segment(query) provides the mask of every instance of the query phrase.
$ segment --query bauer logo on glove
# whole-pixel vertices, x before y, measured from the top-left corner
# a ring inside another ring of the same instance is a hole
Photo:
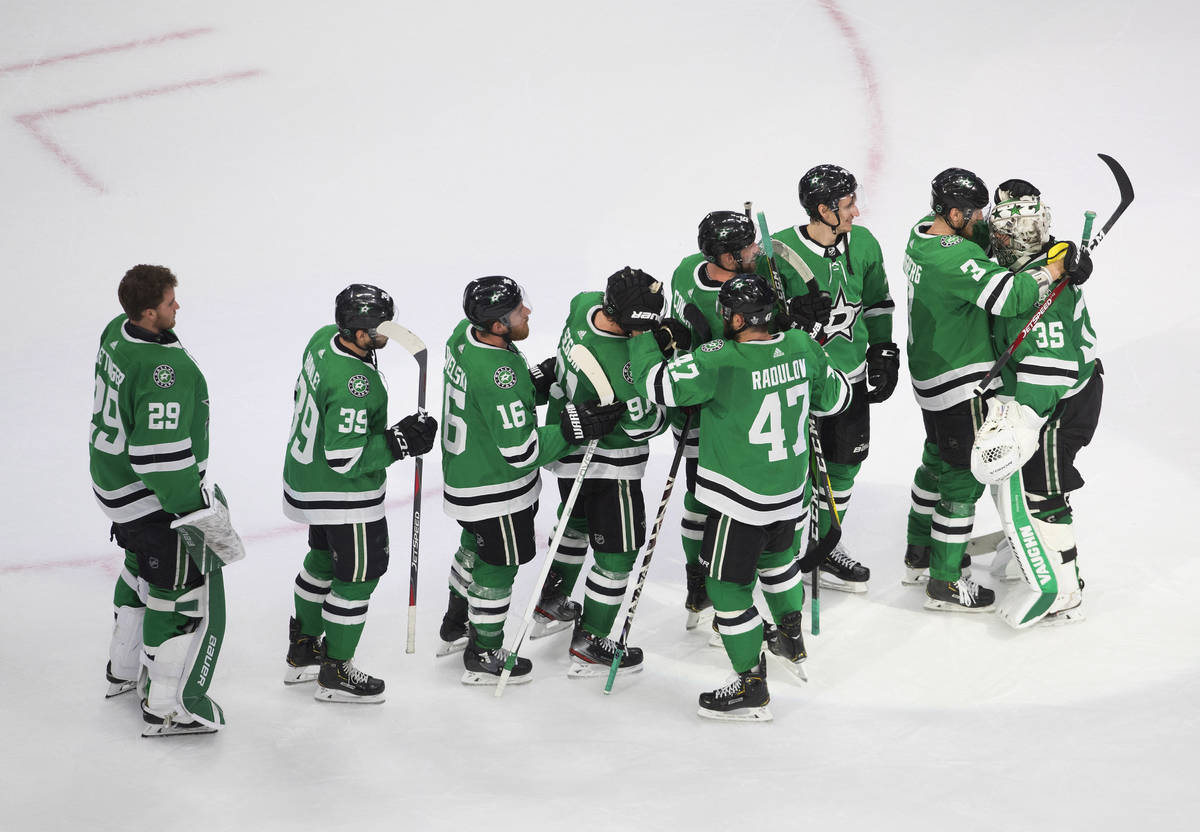
[[[171,527],[176,530],[187,553],[203,574],[209,574],[246,556],[242,539],[232,527],[226,499],[219,486],[214,485],[212,499],[206,490],[201,490],[207,507],[178,518],[171,523]]]

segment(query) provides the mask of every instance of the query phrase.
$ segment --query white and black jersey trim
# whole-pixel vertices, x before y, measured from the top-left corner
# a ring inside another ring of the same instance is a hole
[[[831,366],[828,373],[839,382],[839,397],[834,406],[827,410],[812,409],[815,416],[827,416],[839,414],[849,406],[852,394],[851,384],[845,373]],[[831,376],[827,376],[827,384]]]
[[[666,415],[666,410],[663,406],[651,403],[651,407],[653,407],[655,412],[655,417],[652,423],[646,427],[633,428],[623,427],[623,431],[632,441],[639,442],[647,442],[661,431]]]
[[[1015,277],[1014,272],[1006,271],[993,276],[983,288],[977,298],[976,304],[990,314],[997,314],[997,310],[1001,309],[1012,290]]]
[[[162,506],[157,496],[139,479],[118,489],[105,490],[93,483],[93,493],[102,510],[109,519],[118,523],[127,523],[161,510]],[[206,461],[198,463],[199,477],[203,481],[206,465]]]
[[[1077,384],[1079,376],[1078,364],[1074,361],[1035,356],[1030,356],[1021,360],[1016,367],[1016,379],[1019,384],[1071,387]]]
[[[331,592],[325,599],[322,608],[322,617],[326,623],[347,626],[351,626],[365,623],[369,604],[368,599],[357,600],[345,599]]]
[[[741,522],[753,525],[761,525],[774,522],[802,518],[805,513],[803,481],[797,488],[780,495],[764,495],[751,491],[732,479],[699,465],[696,478],[696,497],[700,502],[714,510]]]
[[[684,450],[684,458],[697,458],[699,449],[699,427],[693,426],[687,433],[685,449]],[[679,442],[682,431],[681,427],[673,425],[671,429],[675,446]]]
[[[175,442],[147,445],[128,445],[128,455],[131,468],[139,477],[149,474],[184,470],[196,464],[192,449],[192,442],[190,437]]]
[[[799,559],[793,559],[788,563],[779,567],[765,569],[761,568],[757,570],[763,593],[780,593],[792,588],[800,583],[802,571]]]
[[[498,448],[501,455],[510,465],[520,468],[528,467],[529,463],[537,456],[539,447],[537,430],[531,430],[525,441],[518,445]]]
[[[927,380],[911,379],[916,399],[922,409],[936,411],[946,409],[974,397],[974,388],[984,378],[993,363],[989,361],[970,364],[960,368],[953,369]],[[989,385],[989,389],[998,389],[1003,384],[999,373]]]
[[[302,492],[291,488],[284,482],[283,504],[285,516],[296,521],[313,525],[335,525],[370,522],[384,517],[385,485],[373,490],[346,492]]]
[[[649,455],[648,445],[640,445],[635,447],[614,449],[596,448],[591,459],[585,475],[585,479],[640,479],[644,474]],[[570,454],[545,466],[558,477],[573,478],[577,473],[583,458],[583,449],[577,447]]]
[[[540,492],[540,469],[536,469],[515,480],[495,484],[458,488],[443,483],[443,506],[447,515],[456,520],[473,522],[515,513],[534,504]]]
[[[752,631],[757,627],[761,626],[762,620],[756,608],[752,607],[746,610],[731,612],[717,612],[714,616],[714,622],[720,635],[725,636],[733,636]]]
[[[344,474],[354,467],[362,455],[363,447],[332,450],[325,449],[326,463],[331,470]]]
[[[895,303],[889,297],[868,306],[864,309],[862,314],[865,319],[886,315],[892,315],[895,308]]]
[[[647,376],[647,385],[649,397],[653,402],[671,407],[676,406],[674,394],[667,369],[667,361],[664,360],[650,370]]]

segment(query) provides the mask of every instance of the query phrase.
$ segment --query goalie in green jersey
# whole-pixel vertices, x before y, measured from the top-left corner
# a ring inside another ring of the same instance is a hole
[[[317,680],[314,698],[330,702],[375,703],[384,701],[385,682],[358,669],[352,661],[365,625],[370,597],[389,564],[389,539],[385,510],[386,468],[398,460],[429,452],[436,437],[437,421],[422,411],[387,426],[388,392],[377,366],[377,352],[389,342],[375,327],[394,318],[394,302],[388,293],[370,284],[352,284],[335,296],[334,323],[320,327],[305,346],[294,394],[294,413],[284,462],[284,511],[288,518],[308,525],[308,552],[294,583],[295,616],[290,622],[284,684]]]
[[[931,183],[933,214],[922,218],[911,231],[903,264],[908,283],[908,364],[916,398],[922,410],[926,436],[921,464],[914,475],[905,559],[906,583],[918,583],[928,569],[927,609],[972,612],[991,611],[995,592],[972,581],[965,552],[973,526],[975,505],[984,487],[970,472],[970,450],[983,415],[983,402],[973,391],[995,361],[990,329],[993,317],[1026,319],[1047,295],[1052,282],[1065,272],[1075,280],[1085,279],[1091,261],[1077,259],[1074,244],[1061,244],[1045,265],[1018,272],[989,260],[985,252],[987,230],[982,211],[990,201],[985,184],[973,172],[952,167],[937,175]],[[990,388],[998,388],[1001,382],[996,377]]]
[[[857,180],[851,172],[837,165],[823,163],[810,169],[799,179],[799,200],[808,215],[808,223],[777,231],[772,238],[792,324],[813,333],[834,366],[846,374],[855,391],[846,412],[817,421],[838,519],[844,522],[858,473],[870,450],[870,405],[882,403],[892,395],[898,380],[899,351],[892,339],[893,302],[889,292],[880,245],[871,232],[854,221],[859,216]],[[820,566],[821,586],[848,592],[865,592],[871,571],[848,554],[843,537]],[[824,538],[834,521],[823,488],[817,494],[819,537]],[[817,291],[810,291],[805,273],[810,274]]]
[[[90,470],[95,497],[112,524],[111,536],[125,551],[124,565],[114,590],[115,617],[107,671],[110,697],[139,689],[145,736],[215,732],[224,725],[223,710],[209,695],[226,628],[222,567],[245,556],[244,546],[231,524],[223,493],[205,480],[209,451],[209,392],[204,376],[175,333],[177,278],[163,266],[137,265],[123,276],[117,294],[124,312],[109,323],[102,334],[96,358],[94,399],[90,435]]]
[[[1063,291],[1022,341],[1002,370],[1003,387],[976,437],[972,452],[972,471],[981,482],[993,484],[1007,538],[994,564],[992,573],[1024,582],[1011,590],[999,606],[1002,617],[1015,628],[1064,623],[1083,619],[1082,592],[1069,493],[1082,487],[1084,480],[1074,464],[1077,453],[1093,439],[1103,399],[1103,368],[1096,354],[1096,337],[1078,279]],[[1043,263],[1056,240],[1050,235],[1051,212],[1037,187],[1016,178],[999,185],[988,220],[993,253],[1000,264],[1016,268]],[[1002,353],[1020,334],[1025,323],[1019,319],[995,318],[992,329],[995,349]]]
[[[461,543],[451,566],[449,604],[441,626],[441,656],[463,647],[464,685],[495,685],[510,654],[501,647],[517,569],[536,555],[534,524],[540,490],[540,467],[569,454],[573,447],[604,436],[614,427],[626,409],[623,403],[601,406],[594,402],[563,407],[558,425],[538,426],[536,406],[546,402],[554,379],[545,361],[533,372],[515,343],[528,338],[531,311],[519,285],[509,277],[494,275],[470,281],[463,294],[464,316],[447,341],[445,357],[442,456],[444,511],[462,527]],[[507,684],[530,682],[532,662],[519,656]]]
[[[707,572],[706,585],[715,609],[715,624],[736,675],[727,685],[699,696],[699,715],[712,719],[770,720],[763,647],[763,622],[753,600],[754,585],[761,580],[764,597],[778,626],[768,646],[796,676],[806,655],[802,634],[803,586],[794,541],[797,524],[802,528],[801,547],[807,548],[806,495],[809,485],[808,416],[837,414],[848,406],[852,390],[844,374],[835,368],[807,333],[793,329],[771,335],[769,328],[776,313],[777,297],[760,275],[739,275],[722,285],[719,296],[725,336],[667,361],[654,335],[640,335],[631,340],[632,368],[638,391],[653,402],[670,407],[700,406],[700,424],[696,495],[711,511],[705,521],[700,560]]]

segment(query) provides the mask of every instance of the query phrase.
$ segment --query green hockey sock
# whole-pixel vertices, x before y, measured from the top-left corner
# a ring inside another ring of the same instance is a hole
[[[143,641],[147,648],[156,648],[169,639],[189,632],[193,617],[186,615],[184,611],[176,608],[176,602],[196,587],[187,587],[176,589],[165,589],[151,585],[149,589],[149,597],[143,625]],[[192,603],[193,608],[197,605]]]
[[[739,673],[747,671],[758,664],[762,652],[763,632],[762,620],[754,605],[752,597],[754,582],[747,584],[735,584],[708,577],[706,583],[708,594],[714,605],[714,621],[734,670]]]
[[[449,578],[449,588],[451,592],[463,598],[467,596],[472,579],[473,570],[476,562],[477,546],[474,535],[464,529],[460,537],[460,545],[452,560]]]
[[[560,575],[563,580],[561,587],[563,594],[569,597],[573,592],[585,560],[589,544],[587,523],[585,518],[572,517],[568,521],[559,545],[553,555],[552,570]]]
[[[693,493],[685,492],[681,525],[681,537],[682,547],[687,564],[698,564],[702,546],[704,527],[707,516],[711,513],[711,509],[698,501]]]
[[[586,580],[582,619],[582,626],[587,632],[600,637],[609,636],[625,595],[630,573],[636,560],[637,550],[629,552],[617,553],[595,553],[595,563],[589,572]]]
[[[333,577],[332,556],[329,551],[312,549],[308,553],[294,582],[294,603],[296,618],[300,625],[300,633],[318,638],[325,630],[325,622],[321,611],[329,593]]]
[[[764,597],[774,622],[779,622],[784,614],[803,609],[805,596],[800,565],[795,553],[795,542],[792,548],[782,552],[763,554],[759,559],[757,573]]]
[[[840,522],[844,522],[857,474],[861,468],[861,464],[847,464],[828,462],[827,469],[832,487],[832,491]],[[828,503],[822,498],[818,498],[819,512],[819,530],[822,537],[827,533],[832,524],[833,520]],[[823,488],[819,493],[823,494]]]
[[[140,607],[145,606],[138,591],[139,573],[136,556],[133,552],[126,551],[122,570],[114,586],[113,607]]]
[[[932,545],[931,528],[931,520],[934,508],[940,497],[939,490],[940,478],[946,467],[938,455],[936,445],[926,442],[923,447],[921,464],[915,472],[911,489],[911,505],[908,515],[907,544],[927,547]]]
[[[322,607],[327,655],[331,660],[344,661],[353,658],[365,624],[370,596],[378,584],[378,579],[361,582],[346,582],[335,578]]]
[[[985,489],[973,476],[969,470],[948,466],[940,478],[939,486],[941,497],[935,506],[931,519],[932,550],[930,560],[930,575],[932,579],[943,581],[957,581],[961,575],[961,565],[973,528],[975,504]]]
[[[502,647],[505,622],[511,600],[512,588],[517,572],[518,566],[499,566],[479,561],[476,565],[468,595],[469,604],[468,613],[469,621],[476,634],[476,645],[486,651]]]

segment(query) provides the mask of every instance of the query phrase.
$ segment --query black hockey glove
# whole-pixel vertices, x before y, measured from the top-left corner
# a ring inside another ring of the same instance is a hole
[[[1080,251],[1077,245],[1073,242],[1052,242],[1048,252],[1048,262],[1055,262],[1062,259],[1064,267],[1064,275],[1072,286],[1078,286],[1087,281],[1092,272],[1093,264],[1088,250]]]
[[[870,344],[866,352],[867,374],[867,401],[872,404],[880,403],[887,400],[892,394],[897,384],[899,367],[898,348],[894,342]]]
[[[787,302],[787,311],[786,320],[782,323],[790,323],[792,327],[802,329],[807,332],[814,332],[817,326],[827,324],[832,310],[832,302],[829,294],[822,291],[789,298]]]
[[[581,405],[569,404],[563,409],[560,419],[560,425],[563,435],[570,444],[579,445],[603,437],[614,428],[626,410],[624,401],[618,401],[608,405],[600,405],[596,399]]]
[[[552,356],[528,369],[537,395],[541,399],[546,398],[549,394],[550,389],[556,380],[555,370],[556,358]]]
[[[434,445],[438,425],[436,420],[423,410],[417,413],[411,414],[389,428],[385,433],[385,439],[396,461],[409,456],[418,456],[429,452]]]
[[[675,318],[667,317],[652,331],[656,341],[665,358],[669,359],[679,352],[687,352],[691,347],[691,333],[688,327],[682,322]]]

